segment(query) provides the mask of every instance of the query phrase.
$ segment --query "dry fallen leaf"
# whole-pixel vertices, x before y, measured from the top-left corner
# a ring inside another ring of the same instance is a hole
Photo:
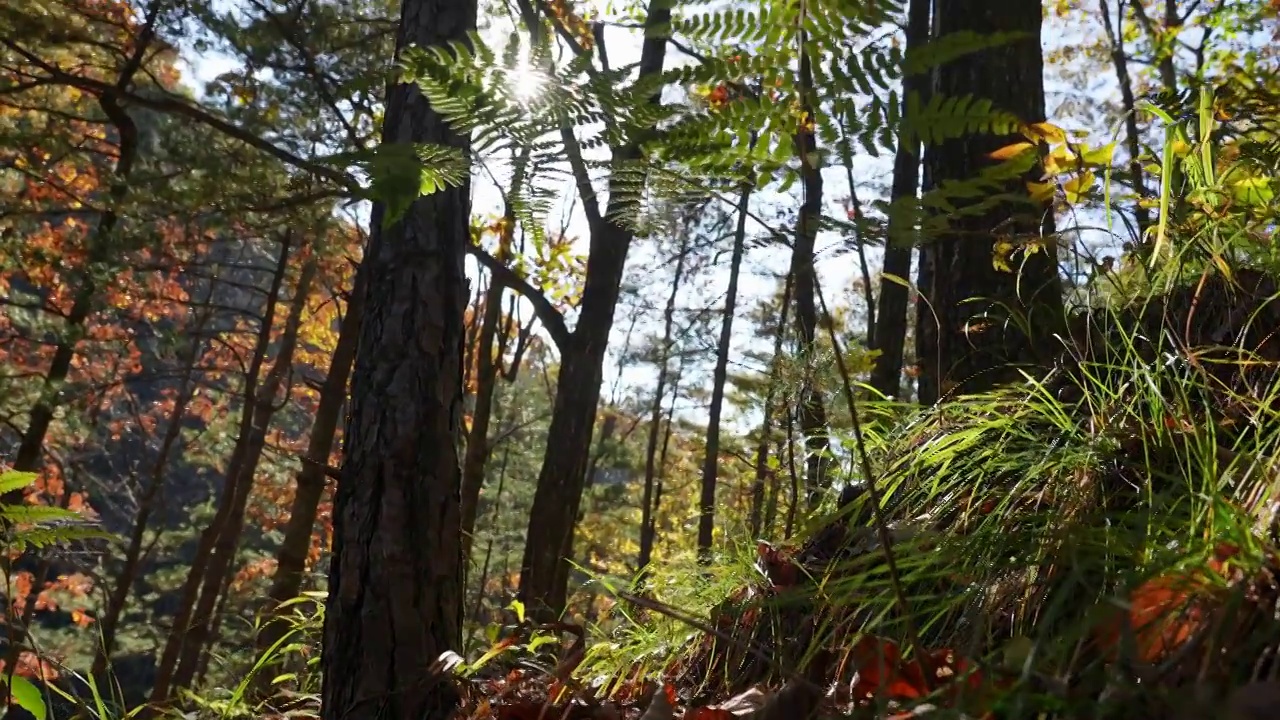
[[[761,708],[769,697],[759,687],[753,687],[714,707],[728,712],[733,715],[747,715]]]

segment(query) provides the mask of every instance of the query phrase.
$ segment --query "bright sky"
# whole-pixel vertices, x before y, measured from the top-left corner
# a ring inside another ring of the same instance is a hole
[[[849,297],[851,284],[859,275],[857,255],[839,250],[847,245],[844,239],[833,233],[823,233],[818,240],[818,270],[828,303]],[[739,308],[750,308],[757,299],[776,292],[775,278],[789,263],[789,250],[779,247],[756,250],[748,254],[740,284]],[[865,204],[875,196],[869,186],[888,187],[892,169],[892,156],[887,152],[877,159],[865,155],[856,159],[855,180],[859,185],[859,198]],[[615,325],[609,365],[604,371],[607,384],[619,376],[616,360],[625,343],[625,334],[632,328],[637,338],[661,333],[659,312],[635,327],[620,313]],[[205,83],[237,66],[235,59],[214,53],[186,54],[199,60],[187,66],[184,73],[198,89]],[[609,27],[605,42],[614,68],[638,61],[639,44],[637,31]],[[829,213],[838,215],[849,191],[843,168],[837,167],[824,171],[825,201]],[[478,174],[473,185],[475,213],[498,212],[502,206],[500,193],[485,174]],[[722,269],[714,273],[701,297],[683,297],[681,306],[714,304],[723,296],[728,274]],[[642,388],[646,396],[653,381],[653,367],[629,367],[622,375],[623,397],[627,387]],[[735,357],[749,344],[762,342],[758,332],[745,321],[744,312],[739,312],[735,328]],[[562,215],[576,206],[573,187],[566,181],[558,210],[552,213],[549,223],[557,226]],[[573,211],[568,222],[569,235],[578,238],[581,253],[586,253],[586,227],[581,213]],[[769,197],[759,197],[753,204],[757,213],[765,203],[793,209],[799,200],[793,195],[790,199],[771,193]],[[662,287],[670,276],[665,272],[655,275],[655,282],[645,289],[652,302],[660,303],[668,291]],[[652,263],[652,249],[637,241],[630,256],[632,267],[646,267],[636,263]],[[1074,40],[1047,27],[1045,35],[1046,50]],[[1050,118],[1054,118],[1054,94],[1069,90],[1065,85],[1050,79]],[[1100,92],[1111,93],[1115,86],[1113,77],[1100,78]],[[874,248],[867,251],[874,271],[879,266],[880,252]],[[668,64],[690,60],[678,52],[668,52]],[[705,416],[701,408],[688,408],[686,415],[693,417]],[[604,398],[612,397],[612,387],[604,388]],[[525,76],[519,79],[531,88],[535,86]],[[469,272],[475,273],[474,264],[469,260]],[[721,258],[727,268],[728,251]],[[760,232],[760,226],[754,226],[748,232]]]

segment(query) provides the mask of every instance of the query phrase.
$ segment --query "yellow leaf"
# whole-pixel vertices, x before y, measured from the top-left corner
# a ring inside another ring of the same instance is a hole
[[[1006,241],[996,241],[993,246],[993,251],[992,264],[994,269],[1001,272],[1012,272],[1013,269],[1009,261],[1015,247],[1013,244]]]
[[[1051,123],[1045,122],[1033,123],[1027,127],[1023,134],[1030,139],[1035,140],[1044,140],[1050,143],[1059,143],[1067,141],[1067,134],[1065,130]]]
[[[1234,184],[1233,189],[1235,198],[1237,202],[1253,205],[1264,206],[1270,203],[1274,198],[1274,193],[1267,178],[1255,176],[1244,178]]]
[[[1095,176],[1091,171],[1087,170],[1071,178],[1063,185],[1064,191],[1068,202],[1073,204],[1081,201],[1086,193],[1093,187]]]
[[[988,157],[1000,161],[1004,161],[1019,156],[1024,152],[1035,147],[1031,142],[1017,142],[998,149],[988,154]]]
[[[1041,183],[1028,181],[1025,184],[1031,199],[1037,202],[1045,202],[1049,200],[1053,197],[1055,190],[1055,185],[1052,183]]]
[[[1116,145],[1114,141],[1104,146],[1093,150],[1082,148],[1082,159],[1085,164],[1092,165],[1111,165]]]
[[[1071,169],[1076,159],[1074,154],[1066,145],[1059,145],[1054,148],[1045,159],[1044,164],[1046,173],[1052,175],[1056,175]]]

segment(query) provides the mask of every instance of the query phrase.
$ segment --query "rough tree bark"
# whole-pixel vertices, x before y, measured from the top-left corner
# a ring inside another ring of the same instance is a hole
[[[367,273],[364,312],[352,378],[350,413],[344,439],[345,458],[334,502],[334,538],[324,632],[322,718],[328,720],[444,720],[454,713],[458,700],[451,682],[428,671],[444,650],[460,648],[463,607],[459,450],[462,434],[464,314],[469,293],[464,264],[469,239],[470,181],[416,200],[404,217],[384,228],[385,206],[373,206],[371,241],[361,269]],[[477,20],[476,0],[403,0],[396,46],[398,53],[409,44],[428,47],[466,41]],[[469,154],[469,139],[448,127],[416,86],[402,83],[389,88],[382,143],[443,143]]]
[[[920,402],[931,403],[953,391],[970,392],[986,390],[1012,377],[1009,367],[1038,360],[1036,351],[1052,347],[1052,334],[1063,321],[1062,293],[1050,209],[1027,199],[1021,177],[1009,181],[1008,192],[1022,199],[1006,201],[979,215],[951,216],[946,232],[922,245],[921,270],[929,285],[920,287],[932,304],[933,314],[921,302],[917,328],[917,354],[921,368]],[[1042,9],[1038,0],[936,0],[936,24],[938,37],[967,30],[984,37],[1000,32],[1026,32],[1025,38],[957,58],[938,67],[933,91],[945,97],[974,96],[991,100],[996,109],[1012,113],[1028,124],[1046,119],[1040,38]],[[1013,137],[975,133],[928,148],[925,160],[930,185],[940,189],[947,181],[966,181],[994,163],[988,153],[1017,140]],[[1011,263],[1017,272],[1003,272],[992,267],[994,244],[999,239],[1021,246]],[[1001,318],[1002,308],[1011,308],[1024,315],[1032,338]],[[1037,252],[1025,250],[1030,242],[1043,243]]]

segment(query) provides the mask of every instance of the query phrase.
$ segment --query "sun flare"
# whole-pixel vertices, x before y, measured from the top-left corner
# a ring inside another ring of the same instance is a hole
[[[520,103],[528,103],[537,98],[545,84],[545,77],[525,61],[512,69],[508,81],[515,97]]]

